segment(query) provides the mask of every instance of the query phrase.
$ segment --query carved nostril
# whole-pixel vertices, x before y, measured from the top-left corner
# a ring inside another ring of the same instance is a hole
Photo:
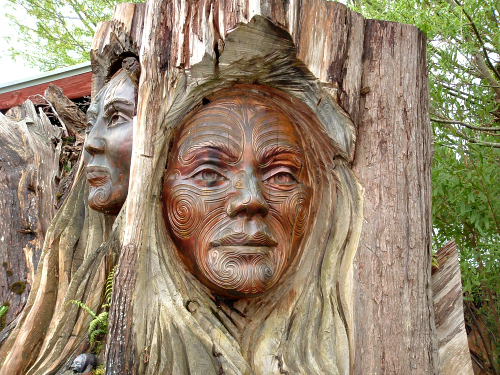
[[[269,211],[269,207],[260,190],[259,182],[254,173],[249,173],[246,171],[240,171],[234,176],[233,185],[236,190],[236,194],[229,201],[227,207],[227,214],[231,217],[235,217],[238,215],[245,215],[249,217],[256,215],[260,215],[265,218]]]
[[[93,137],[89,135],[86,142],[84,147],[87,152],[92,155],[98,154],[104,152],[105,144],[105,140],[99,137]]]
[[[242,214],[251,217],[258,215],[265,217],[269,211],[269,207],[267,203],[260,192],[260,190],[256,190],[251,193],[246,189],[242,189],[230,200],[227,206],[227,212],[228,216],[233,218],[237,216]]]

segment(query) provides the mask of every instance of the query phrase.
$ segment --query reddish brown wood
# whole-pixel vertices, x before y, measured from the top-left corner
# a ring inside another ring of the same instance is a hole
[[[92,72],[81,74],[41,84],[13,91],[0,94],[0,110],[6,110],[22,103],[31,96],[36,95],[43,95],[50,84],[54,84],[63,90],[66,97],[73,99],[80,98],[86,96],[90,96],[91,90],[91,86]]]
[[[239,298],[253,297],[267,292],[279,282],[295,260],[306,229],[311,221],[313,179],[311,167],[298,134],[296,112],[290,108],[289,101],[280,101],[275,93],[273,103],[268,100],[269,91],[262,86],[240,86],[219,94],[187,119],[180,128],[170,155],[163,191],[163,210],[167,228],[177,246],[179,256],[193,275],[217,294]],[[226,263],[234,264],[231,275],[227,275]],[[314,123],[301,125],[309,132]]]

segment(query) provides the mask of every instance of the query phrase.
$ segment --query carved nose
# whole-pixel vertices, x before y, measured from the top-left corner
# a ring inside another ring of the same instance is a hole
[[[250,176],[245,175],[241,176],[237,176],[236,180],[234,184],[237,190],[236,195],[231,198],[227,206],[227,212],[228,216],[233,218],[239,215],[244,215],[250,217],[257,215],[264,217],[269,213],[269,207],[260,190],[258,184],[258,182],[254,175]]]
[[[97,136],[92,130],[88,135],[86,140],[85,143],[84,147],[87,152],[93,156],[97,154],[103,153],[105,148],[105,143],[104,139],[99,136]]]

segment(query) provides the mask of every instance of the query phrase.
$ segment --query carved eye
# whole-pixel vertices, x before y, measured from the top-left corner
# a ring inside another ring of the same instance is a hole
[[[293,184],[297,182],[295,178],[291,173],[285,172],[280,172],[271,176],[264,181],[265,183],[279,185],[288,185]]]
[[[205,169],[196,173],[189,178],[200,181],[208,182],[221,181],[226,180],[226,178],[222,175],[216,171],[212,169]]]
[[[90,122],[87,122],[85,130],[85,133],[88,135],[91,131],[93,127],[93,126],[92,122],[88,121]]]
[[[129,119],[127,118],[119,112],[114,112],[109,119],[108,123],[108,127],[113,127],[127,122]]]

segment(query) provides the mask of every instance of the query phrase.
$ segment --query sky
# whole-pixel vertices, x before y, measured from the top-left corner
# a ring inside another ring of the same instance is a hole
[[[12,60],[7,54],[8,49],[10,46],[4,39],[5,36],[12,36],[14,30],[8,27],[9,23],[5,16],[4,12],[7,8],[7,4],[6,0],[0,0],[0,85],[4,84],[4,83],[26,78],[40,74],[40,70],[29,67],[20,59],[17,61]],[[13,41],[14,48],[16,43]],[[20,14],[21,18],[22,14]]]

